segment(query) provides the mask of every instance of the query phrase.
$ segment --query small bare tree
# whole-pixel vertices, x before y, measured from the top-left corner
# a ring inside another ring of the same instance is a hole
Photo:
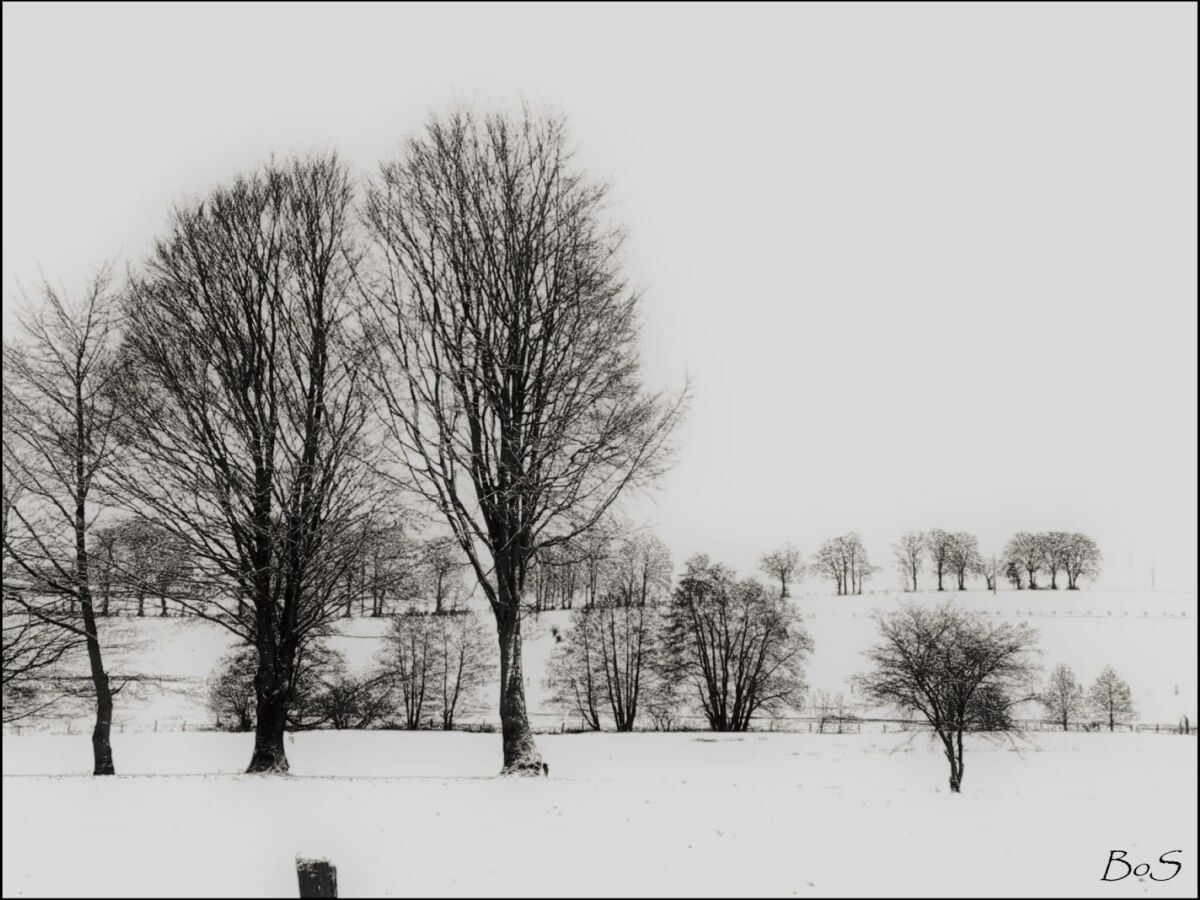
[[[966,577],[977,571],[981,564],[981,560],[978,549],[978,542],[975,536],[965,532],[957,532],[950,536],[947,562],[951,572],[955,575],[958,590],[966,590]]]
[[[1030,590],[1038,590],[1037,575],[1046,566],[1046,548],[1039,536],[1028,532],[1019,532],[1009,540],[1005,550],[1005,559],[1027,575],[1027,585]]]
[[[668,439],[681,415],[684,398],[645,393],[638,370],[637,296],[626,288],[619,266],[620,233],[602,222],[605,188],[588,180],[573,164],[563,120],[529,113],[519,118],[463,112],[431,119],[423,135],[408,142],[400,158],[384,164],[369,196],[365,214],[375,245],[377,265],[366,287],[364,317],[377,352],[376,385],[390,449],[406,484],[447,521],[495,615],[500,648],[500,713],[505,773],[540,774],[544,771],[526,713],[521,638],[527,574],[539,551],[585,534],[627,487],[650,484],[665,467]]]
[[[779,582],[781,597],[785,599],[790,596],[789,587],[793,580],[799,577],[802,572],[802,557],[800,551],[790,543],[781,548],[763,555],[760,559],[759,566],[760,570],[771,579]]]
[[[1093,715],[1108,725],[1110,732],[1115,730],[1116,724],[1127,724],[1132,722],[1136,714],[1130,687],[1116,672],[1111,666],[1106,666],[1092,685],[1088,693],[1088,702]]]
[[[657,635],[658,612],[654,607],[641,604],[615,604],[608,603],[592,611],[599,634],[599,654],[604,692],[617,730],[625,732],[633,730],[650,675],[649,662]]]
[[[1068,730],[1071,722],[1078,720],[1085,710],[1084,691],[1070,667],[1060,663],[1051,673],[1047,685],[1038,698],[1045,709],[1049,719],[1061,725],[1064,731]]]
[[[433,611],[438,614],[448,611],[454,611],[467,597],[469,590],[463,578],[467,563],[455,541],[442,538],[434,538],[427,541],[423,547],[419,563],[422,571],[422,595],[433,603]]]
[[[934,528],[926,532],[925,546],[937,580],[937,591],[944,591],[944,577],[951,567],[950,561],[954,542],[954,535],[941,529]]]
[[[855,684],[869,701],[925,717],[941,741],[950,767],[950,790],[960,792],[964,772],[963,737],[966,732],[1001,732],[1014,729],[1011,708],[1034,696],[1030,681],[1036,669],[1031,660],[1036,635],[1025,626],[992,625],[977,613],[968,613],[950,604],[931,609],[909,604],[894,613],[877,615],[880,641],[866,653],[874,668],[855,677]]]
[[[656,536],[646,533],[635,533],[616,540],[612,543],[607,563],[600,576],[600,593],[606,605],[629,606],[656,606],[670,596],[673,566],[669,550]]]
[[[110,736],[114,693],[104,663],[94,607],[88,543],[97,511],[94,495],[98,476],[114,459],[114,423],[113,384],[119,370],[116,353],[118,331],[109,268],[99,269],[79,302],[74,302],[48,284],[43,284],[40,304],[23,316],[24,340],[5,345],[3,398],[4,412],[5,552],[6,562],[29,582],[27,590],[5,591],[5,606],[11,603],[37,622],[67,633],[66,643],[80,642],[86,647],[96,710],[92,739],[95,775],[114,774]],[[45,645],[45,651],[33,657],[57,656],[63,639],[48,639],[49,633],[28,622],[12,635],[12,648],[6,631],[6,670],[10,652],[35,640]]]
[[[1073,533],[1068,538],[1063,562],[1068,579],[1068,590],[1078,590],[1080,577],[1095,580],[1099,575],[1102,556],[1098,546],[1094,540],[1082,533]]]
[[[922,570],[923,560],[926,550],[924,533],[917,531],[911,531],[904,534],[898,543],[894,545],[894,552],[905,581],[905,588],[914,592],[918,590],[918,576]]]
[[[600,662],[600,630],[594,608],[585,608],[572,612],[569,632],[563,641],[556,645],[547,664],[545,682],[550,691],[550,700],[554,706],[578,715],[586,728],[598,731],[602,728],[601,711],[604,701],[604,685]]]
[[[454,729],[457,715],[464,710],[472,710],[494,667],[495,648],[476,614],[473,610],[463,610],[435,616],[437,645],[436,672],[438,695],[437,699],[443,730]]]
[[[387,638],[385,664],[399,697],[404,716],[404,726],[409,729],[420,729],[423,717],[430,716],[436,710],[439,670],[439,625],[436,617],[417,611],[409,611],[394,617]]]
[[[1041,533],[1036,536],[1042,547],[1044,558],[1044,568],[1049,572],[1051,580],[1049,587],[1054,590],[1058,590],[1057,576],[1059,571],[1066,570],[1072,541],[1072,535],[1066,532],[1052,531]]]

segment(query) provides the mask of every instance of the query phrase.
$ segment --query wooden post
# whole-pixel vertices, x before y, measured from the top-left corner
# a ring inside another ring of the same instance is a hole
[[[297,857],[296,864],[299,886],[299,897],[304,898],[337,898],[336,867],[324,859]]]

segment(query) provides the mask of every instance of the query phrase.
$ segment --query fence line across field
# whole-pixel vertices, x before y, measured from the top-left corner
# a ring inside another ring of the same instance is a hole
[[[888,718],[826,717],[807,716],[779,716],[752,722],[747,732],[833,735],[844,734],[930,732],[932,727],[923,720]],[[157,720],[149,724],[113,721],[113,729],[117,734],[181,733],[185,732],[238,733],[209,721]],[[529,712],[536,734],[574,734],[597,733],[580,720],[559,714]],[[1038,719],[1021,719],[1016,722],[1019,731],[1034,733],[1048,733],[1066,731],[1078,733],[1110,733],[1107,725],[1088,723],[1071,723],[1065,730],[1061,724]],[[1187,719],[1176,723],[1126,723],[1115,725],[1111,733],[1141,733],[1197,735],[1197,726]],[[45,735],[88,734],[91,724],[76,726],[69,719],[66,724],[49,727],[30,726],[15,723],[4,726],[4,734],[18,736],[24,734]],[[681,733],[714,734],[700,714],[675,716],[676,724],[667,728],[635,727],[635,733]],[[500,727],[495,722],[480,720],[457,725],[450,730],[471,733],[497,733]],[[422,729],[409,729],[386,726],[360,730],[369,731],[437,731],[444,730],[432,718]],[[334,729],[316,728],[308,731],[326,731]],[[614,729],[604,729],[604,733],[616,733]]]

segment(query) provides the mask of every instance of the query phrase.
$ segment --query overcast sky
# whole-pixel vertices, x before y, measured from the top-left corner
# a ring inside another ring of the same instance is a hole
[[[810,553],[822,539],[856,528],[883,571],[874,587],[897,586],[889,546],[904,529],[973,530],[990,554],[1016,529],[1089,531],[1106,553],[1104,587],[1145,588],[1154,565],[1159,588],[1196,588],[1197,28],[1195,5],[930,7],[539,7],[364,8],[337,7],[55,8],[3,5],[3,280],[5,329],[17,288],[45,275],[74,288],[105,258],[136,264],[164,223],[169,206],[275,154],[335,147],[365,176],[432,112],[456,103],[549,105],[568,114],[582,166],[613,183],[611,213],[628,228],[627,272],[644,294],[646,375],[652,384],[671,388],[693,377],[696,401],[678,439],[680,461],[654,497],[636,502],[632,512],[655,526],[678,560],[700,550],[748,572],[759,554],[789,540]]]

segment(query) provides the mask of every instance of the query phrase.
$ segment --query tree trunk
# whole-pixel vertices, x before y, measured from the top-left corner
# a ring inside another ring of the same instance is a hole
[[[543,775],[543,763],[534,741],[526,710],[522,660],[519,605],[515,598],[508,604],[503,597],[497,616],[501,671],[500,708],[504,761],[502,774]]]
[[[257,703],[257,719],[255,727],[255,745],[251,761],[247,773],[287,773],[289,766],[284,746],[284,739],[286,720],[286,704],[277,699],[264,698],[260,696]]]
[[[255,743],[253,754],[246,773],[287,773],[289,766],[284,745],[284,738],[287,718],[288,678],[286,673],[281,671],[279,658],[281,651],[275,647],[260,648],[260,661],[255,680],[257,700],[256,708]]]
[[[937,591],[944,591],[943,582],[943,573],[940,568],[937,572]]]
[[[945,752],[950,768],[949,786],[952,793],[961,793],[962,770],[961,732],[958,736],[958,746],[956,751],[954,736],[944,737]]]
[[[92,736],[94,764],[94,775],[115,775],[110,739],[113,704],[113,698],[108,677],[103,667],[101,652],[97,636],[95,620],[90,599],[86,599],[81,605],[87,638],[86,642],[91,676],[96,696],[96,718]]]

